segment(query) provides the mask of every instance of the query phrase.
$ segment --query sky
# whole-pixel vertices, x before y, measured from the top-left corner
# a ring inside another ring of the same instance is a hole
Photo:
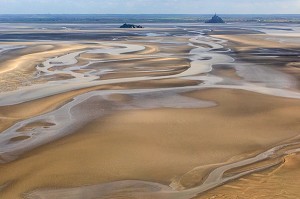
[[[300,0],[0,0],[0,14],[210,14],[214,13],[225,14],[295,14],[300,13]]]

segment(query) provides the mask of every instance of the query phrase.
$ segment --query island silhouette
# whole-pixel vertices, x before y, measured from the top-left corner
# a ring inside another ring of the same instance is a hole
[[[223,19],[216,14],[209,20],[205,21],[205,23],[225,23]]]
[[[143,28],[143,26],[139,25],[129,24],[125,23],[121,26],[119,27],[122,28]]]

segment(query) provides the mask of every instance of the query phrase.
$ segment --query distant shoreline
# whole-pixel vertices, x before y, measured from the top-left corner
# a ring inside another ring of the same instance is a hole
[[[127,22],[134,23],[201,23],[211,18],[212,14],[0,14],[0,23],[69,23],[73,24],[77,23],[106,24],[122,24]],[[300,23],[300,14],[219,14],[225,21],[229,23],[234,22],[245,22],[268,23]]]

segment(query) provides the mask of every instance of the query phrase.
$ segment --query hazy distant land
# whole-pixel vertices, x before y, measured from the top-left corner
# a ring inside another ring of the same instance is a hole
[[[75,15],[74,14],[62,15],[54,14],[56,15],[47,14],[33,15],[23,14],[25,15],[0,15],[0,23],[102,23],[115,23],[119,24],[126,23],[188,23],[200,23],[210,19],[212,15],[208,14],[203,15],[199,14],[96,14],[90,15],[92,14],[83,15],[85,14]],[[234,15],[218,13],[226,22],[248,22],[271,23],[300,23],[300,14],[289,14],[261,15],[234,14]]]

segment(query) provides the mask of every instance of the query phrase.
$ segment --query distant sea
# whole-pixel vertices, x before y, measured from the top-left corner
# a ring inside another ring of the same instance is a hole
[[[212,15],[184,14],[94,14],[88,15],[84,14],[68,15],[55,15],[49,14],[33,15],[25,14],[23,15],[0,15],[0,23],[92,23],[111,24],[118,23],[116,24],[125,23],[196,23],[203,22],[208,19],[212,17]],[[290,15],[246,15],[238,14],[234,15],[224,14],[219,14],[226,22],[251,22],[274,23],[287,23],[285,22],[294,23],[300,23],[300,14]]]

